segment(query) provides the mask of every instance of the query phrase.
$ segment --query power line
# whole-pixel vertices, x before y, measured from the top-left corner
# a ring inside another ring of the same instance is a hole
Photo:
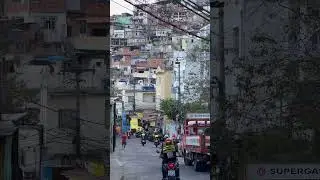
[[[37,105],[41,107],[43,107],[54,112],[59,112],[59,110],[53,108],[48,106],[43,105],[39,103],[33,101],[29,101],[29,103],[32,103]],[[102,126],[106,125],[101,123],[91,121],[81,118],[79,118],[80,120],[86,122],[98,125],[104,125]],[[54,129],[53,127],[52,129]]]
[[[161,21],[162,22],[171,26],[175,28],[192,36],[202,39],[206,41],[210,41],[209,39],[205,38],[204,38],[193,33],[181,28],[176,25],[175,25],[172,23],[166,21],[162,19],[150,12],[145,10],[137,5],[136,5],[131,2],[127,0],[123,0],[137,8],[138,9],[142,10],[143,11],[156,19]],[[120,4],[115,2],[114,0],[111,0],[117,4],[121,5]]]
[[[207,10],[202,7],[196,3],[190,0],[181,0],[184,1],[187,3],[191,3],[199,9],[200,9],[208,13],[208,16],[210,16],[210,11]]]
[[[210,21],[210,19],[206,17],[205,16],[200,14],[193,9],[189,7],[188,6],[183,4],[182,2],[178,1],[177,2],[177,3],[189,10],[196,14],[197,15],[201,17],[207,21]]]

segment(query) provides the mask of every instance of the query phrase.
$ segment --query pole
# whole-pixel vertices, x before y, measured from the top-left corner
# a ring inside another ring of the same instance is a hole
[[[81,156],[81,145],[80,128],[80,98],[81,94],[80,87],[80,72],[76,72],[76,104],[76,153],[78,158],[82,157]]]
[[[113,128],[113,152],[115,152],[116,142],[116,125],[117,113],[116,106],[116,102],[114,102],[113,113],[114,113]]]
[[[43,164],[44,144],[44,125],[39,125],[40,129],[39,130],[39,140],[40,148],[39,163],[39,176],[41,180],[44,178],[41,176],[45,175],[43,173],[43,167],[42,162]]]
[[[48,67],[44,67],[42,70],[42,81],[41,83],[40,100],[42,107],[40,107],[40,116],[41,122],[44,126],[44,144],[46,144],[47,140],[46,132],[47,124],[47,100],[48,94],[47,90],[48,86],[47,84],[48,80]]]
[[[217,148],[218,162],[225,162],[225,158],[222,152],[223,151],[222,142],[224,137],[223,134],[225,127],[225,107],[224,109],[225,101],[225,72],[224,41],[224,2],[210,0],[210,5],[210,106],[211,130],[211,144],[216,144]],[[215,60],[215,52],[214,54],[215,46],[215,35],[213,29],[215,28],[214,23],[215,18],[214,11],[215,7],[219,9],[219,30],[218,34],[217,55],[217,60]],[[211,161],[215,162],[215,157],[216,151],[212,148],[215,146],[211,146]],[[216,179],[215,174],[215,168],[213,165],[210,175],[212,179]],[[215,104],[215,94],[216,84],[218,84],[218,91],[217,104]],[[226,179],[225,173],[221,172],[223,173],[218,176],[222,179]],[[225,169],[223,164],[221,167],[223,172]],[[219,72],[216,78],[214,72]],[[218,133],[213,130],[219,129]],[[218,141],[217,140],[216,136],[220,137]],[[214,115],[217,114],[217,116]]]
[[[133,112],[137,111],[136,110],[136,85],[134,81],[133,80],[134,86],[133,92],[134,94],[133,107]],[[123,107],[124,107],[124,106],[123,105]]]
[[[180,61],[178,64],[178,75],[179,73],[178,80],[178,98],[179,106],[180,108],[181,102],[181,70]]]
[[[218,59],[219,65],[219,77],[220,81],[219,92],[219,100],[220,98],[219,104],[219,108],[221,115],[221,120],[224,121],[225,121],[225,107],[224,109],[225,101],[225,66],[224,47],[224,3],[222,3],[220,7],[219,5],[219,61]]]
[[[175,63],[179,64],[178,65],[178,109],[179,107],[178,115],[178,119],[177,119],[179,124],[180,126],[181,107],[181,66],[180,61]],[[175,117],[177,118],[177,116]]]
[[[1,85],[0,90],[0,122],[2,119],[3,110],[4,102],[4,82],[6,78],[5,77],[6,74],[5,69],[6,69],[5,66],[5,58],[2,57],[1,63],[0,65],[1,65],[0,69],[1,67],[0,76],[0,87]]]

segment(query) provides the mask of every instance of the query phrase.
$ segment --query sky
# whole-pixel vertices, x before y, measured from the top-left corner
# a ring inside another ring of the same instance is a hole
[[[131,13],[132,15],[133,6],[123,0],[111,0],[110,3],[110,13],[111,15],[125,13]],[[125,7],[122,7],[123,6]]]

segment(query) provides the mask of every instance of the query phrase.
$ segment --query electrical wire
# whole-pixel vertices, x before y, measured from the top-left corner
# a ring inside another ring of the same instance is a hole
[[[205,16],[200,14],[193,9],[191,8],[179,1],[177,1],[177,3],[189,10],[197,15],[201,17],[207,21],[211,21],[210,20],[207,16],[206,18]]]
[[[210,41],[210,39],[204,38],[200,36],[196,35],[198,34],[193,33],[181,28],[176,25],[175,25],[172,23],[166,21],[162,19],[150,12],[145,10],[137,5],[136,5],[128,0],[123,0],[126,1],[128,3],[141,10],[158,20],[175,28],[176,29],[188,34],[195,37],[202,39],[206,41]],[[118,3],[113,0],[112,1],[114,2],[116,2],[114,3],[121,5]],[[123,7],[127,8],[124,6],[123,6]]]
[[[199,9],[200,9],[208,13],[207,17],[208,16],[210,16],[210,11],[207,10],[202,7],[196,3],[190,0],[181,0],[184,1],[187,3],[191,3]]]
[[[59,112],[59,110],[53,108],[48,106],[43,105],[37,102],[31,101],[29,102],[32,103],[44,108],[45,108],[54,112]],[[103,125],[103,126],[106,124],[100,123],[99,123],[91,121],[81,118],[80,119],[80,120],[86,122],[98,125]]]

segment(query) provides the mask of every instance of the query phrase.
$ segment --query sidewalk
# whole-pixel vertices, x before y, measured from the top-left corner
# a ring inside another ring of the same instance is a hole
[[[120,141],[120,138],[117,138],[117,142],[115,150],[115,152],[110,153],[110,179],[115,180],[124,180],[124,172],[122,171],[124,167],[123,166],[125,165],[120,162],[121,156],[121,151],[123,151]]]

